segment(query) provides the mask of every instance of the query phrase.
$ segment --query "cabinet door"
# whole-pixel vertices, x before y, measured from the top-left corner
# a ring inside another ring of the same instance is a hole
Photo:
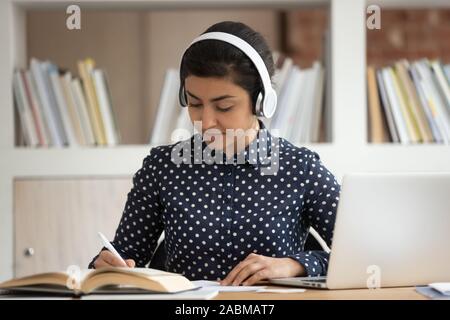
[[[132,185],[132,177],[116,178],[89,178],[83,179],[74,178],[64,179],[18,179],[14,181],[15,271],[16,277],[42,272],[67,270],[68,266],[75,265],[85,268],[102,247],[101,243],[97,235],[98,231],[104,233],[107,238],[112,240],[126,202],[127,197]]]

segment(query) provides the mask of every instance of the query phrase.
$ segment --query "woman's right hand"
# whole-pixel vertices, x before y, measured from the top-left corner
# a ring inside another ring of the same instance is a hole
[[[96,260],[94,262],[94,267],[97,269],[104,267],[128,267],[132,268],[135,267],[135,261],[132,259],[126,259],[125,261],[127,265],[124,265],[122,261],[115,256],[108,250],[102,250]]]

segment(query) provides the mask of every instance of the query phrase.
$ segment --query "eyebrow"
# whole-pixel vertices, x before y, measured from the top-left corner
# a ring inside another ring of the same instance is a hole
[[[210,102],[214,102],[225,99],[230,98],[234,98],[235,96],[228,95],[225,95],[221,96],[210,99]],[[198,100],[202,100],[196,96],[188,91],[187,90],[188,95],[189,95],[194,98]]]

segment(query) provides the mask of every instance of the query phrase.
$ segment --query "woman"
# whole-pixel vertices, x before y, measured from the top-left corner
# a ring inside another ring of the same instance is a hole
[[[317,153],[302,147],[296,147],[284,139],[272,136],[257,117],[272,115],[277,101],[266,101],[269,94],[270,78],[274,72],[274,65],[270,49],[261,35],[242,23],[222,22],[209,27],[205,33],[220,32],[237,37],[252,47],[245,51],[225,40],[209,39],[197,40],[184,52],[180,69],[180,103],[187,106],[191,120],[202,131],[189,139],[173,145],[155,147],[144,160],[142,168],[136,173],[113,244],[129,266],[144,267],[151,259],[162,231],[165,231],[166,270],[180,273],[191,279],[221,280],[222,285],[251,285],[262,279],[285,277],[326,275],[329,255],[323,251],[302,251],[310,225],[314,228],[327,243],[331,242],[340,188],[335,178],[322,164]],[[121,264],[109,251],[103,250],[89,266],[97,268]],[[229,136],[229,132],[246,132]],[[251,58],[249,50],[258,55]]]

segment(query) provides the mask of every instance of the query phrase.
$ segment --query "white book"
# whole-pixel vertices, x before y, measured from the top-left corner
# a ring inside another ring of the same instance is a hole
[[[178,101],[179,75],[178,71],[174,69],[168,69],[166,72],[165,78],[158,106],[156,119],[154,125],[150,139],[150,144],[155,145],[163,143],[169,143],[172,132],[178,115],[177,108],[180,108]]]
[[[274,85],[277,95],[280,95],[282,90],[284,86],[290,70],[293,66],[293,60],[289,57],[285,57],[284,61],[282,66],[274,76]]]
[[[87,105],[86,98],[82,89],[80,81],[77,77],[71,80],[71,87],[74,99],[78,112],[86,141],[87,144],[92,146],[96,144],[96,142],[92,126],[92,123],[89,118],[89,114],[87,109]]]
[[[422,87],[420,74],[419,74],[415,65],[411,65],[410,68],[411,75],[416,89],[423,108],[433,135],[434,141],[440,143],[445,142],[435,120],[435,116],[432,112],[432,108],[429,104]]]
[[[53,88],[52,83],[49,72],[54,66],[50,61],[45,61],[39,64],[42,72],[45,85],[45,89],[46,89],[50,105],[50,108],[54,116],[58,133],[61,138],[63,145],[68,145],[69,143],[63,121],[55,95]]]
[[[188,139],[190,137],[194,134],[194,130],[187,108],[181,108],[181,109],[178,116],[175,129],[177,134],[172,134],[170,138],[170,142],[173,143]]]
[[[278,95],[277,100],[277,107],[275,112],[270,122],[270,128],[273,129],[278,130],[279,133],[280,131],[280,127],[279,123],[283,121],[282,118],[286,116],[285,107],[287,99],[287,93],[291,90],[286,90],[288,89],[286,88],[293,84],[291,80],[293,76],[292,75],[294,72],[293,67],[289,72],[288,76],[288,80],[285,87],[282,92],[282,93]]]
[[[300,69],[301,68],[297,67],[293,70],[292,77],[290,80],[290,85],[288,88],[289,91],[287,96],[288,100],[284,111],[287,115],[287,119],[284,119],[282,123],[280,123],[280,127],[283,133],[283,137],[292,143],[296,143],[296,142],[293,136],[296,128],[298,128],[299,122],[299,114],[303,113],[302,96],[304,93],[304,88],[306,84],[305,71]]]
[[[108,94],[104,71],[99,69],[93,69],[92,74],[93,82],[97,96],[101,116],[103,120],[105,131],[107,145],[113,146],[118,144],[117,130],[116,130],[112,112],[112,103]]]
[[[381,103],[385,113],[389,129],[390,135],[392,139],[392,142],[396,143],[400,142],[395,123],[392,108],[388,98],[384,78],[383,80],[382,70],[377,70],[376,73],[378,86],[380,94],[381,99]]]
[[[450,85],[450,64],[448,64],[443,67],[445,75],[449,85]]]
[[[290,71],[287,77],[286,84],[281,93],[278,99],[278,103],[276,113],[270,125],[272,130],[278,130],[278,136],[289,140],[290,130],[290,125],[294,125],[297,104],[296,103],[298,95],[300,91],[299,87],[301,84],[301,74],[299,66],[293,66]]]
[[[51,84],[55,98],[57,108],[58,108],[66,135],[68,146],[75,146],[79,144],[76,138],[71,120],[68,112],[68,108],[63,91],[61,86],[58,69],[53,65],[48,65],[48,72]]]
[[[30,70],[25,71],[25,76],[28,82],[30,94],[32,100],[35,105],[36,111],[36,119],[41,129],[41,133],[43,141],[43,146],[50,146],[51,142],[50,134],[48,124],[44,116],[44,112],[36,91],[36,85],[33,77]]]
[[[421,76],[421,82],[423,89],[425,95],[429,104],[432,108],[432,113],[434,113],[434,118],[437,125],[442,135],[444,143],[449,144],[450,142],[450,121],[448,112],[443,101],[436,88],[428,61],[424,59],[415,63],[417,70]]]
[[[47,87],[47,81],[45,80],[44,73],[40,65],[40,63],[36,58],[31,58],[30,68],[36,87],[37,94],[42,107],[43,113],[45,120],[48,125],[50,135],[51,139],[51,144],[57,147],[62,147],[64,143],[57,126],[57,120],[50,105],[50,100]]]
[[[311,122],[311,113],[314,103],[314,90],[316,78],[316,73],[313,68],[309,68],[305,70],[305,86],[301,89],[303,90],[302,97],[300,103],[301,109],[301,113],[298,117],[297,126],[297,133],[293,138],[296,143],[307,143],[307,134],[310,130]]]
[[[34,147],[38,145],[38,140],[35,126],[33,121],[30,107],[26,95],[22,77],[21,76],[21,71],[16,71],[14,74],[13,83],[14,93],[16,100],[16,104],[19,116],[23,134],[25,143],[26,145]]]
[[[291,127],[290,127],[288,139],[291,143],[295,144],[299,143],[298,138],[302,129],[301,127],[301,120],[305,111],[304,107],[305,107],[304,101],[305,99],[305,91],[308,85],[307,80],[308,82],[308,76],[310,68],[306,69],[299,69],[299,77],[300,81],[298,81],[294,88],[295,96],[293,103],[294,105],[295,114],[293,115],[293,119]]]
[[[393,82],[394,81],[391,76],[389,67],[382,69],[383,80],[384,80],[386,90],[389,101],[392,111],[397,130],[401,144],[407,144],[411,142],[408,134],[406,124],[401,111],[400,103],[397,96]]]
[[[279,115],[279,111],[278,111],[280,103],[281,97],[285,94],[284,92],[286,89],[286,81],[290,74],[293,66],[293,61],[290,57],[285,57],[282,64],[281,68],[277,69],[273,77],[273,86],[276,92],[278,100],[277,107],[275,114],[269,119],[265,118],[260,119],[264,122],[265,127],[269,129],[272,128],[272,123],[277,123],[276,119]]]
[[[447,81],[443,72],[443,70],[439,61],[435,60],[431,62],[431,67],[434,73],[436,80],[438,88],[440,89],[441,95],[444,99],[448,112],[450,112],[450,86]]]

